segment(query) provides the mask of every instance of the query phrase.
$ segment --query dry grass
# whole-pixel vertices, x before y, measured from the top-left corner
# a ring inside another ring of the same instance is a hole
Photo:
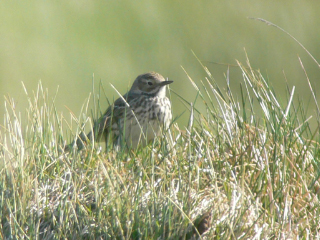
[[[243,72],[242,95],[238,102],[227,84],[225,92],[219,88],[207,70],[208,77],[203,83],[197,84],[190,79],[199,91],[198,97],[206,107],[206,114],[199,114],[196,104],[186,103],[190,110],[189,126],[182,131],[174,122],[171,129],[173,144],[169,149],[166,138],[159,139],[145,148],[130,152],[120,151],[99,152],[92,148],[78,152],[67,153],[63,151],[65,143],[71,139],[64,131],[67,121],[55,111],[54,103],[50,103],[47,91],[43,90],[41,84],[33,95],[27,94],[28,103],[26,127],[21,128],[23,117],[17,113],[12,99],[6,99],[6,113],[0,137],[0,217],[0,238],[5,239],[271,239],[320,239],[319,176],[319,124],[315,131],[310,128],[302,101],[294,105],[294,89],[288,92],[288,100],[283,108],[278,101],[275,92],[259,72],[238,63]],[[257,103],[263,114],[258,116],[252,106]]]

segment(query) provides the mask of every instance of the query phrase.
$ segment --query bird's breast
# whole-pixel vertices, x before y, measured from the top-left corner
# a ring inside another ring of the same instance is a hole
[[[146,97],[144,96],[139,99],[130,103],[129,104],[131,109],[127,109],[125,116],[121,121],[120,125],[117,126],[118,130],[122,129],[124,130],[123,134],[125,137],[127,144],[134,148],[136,148],[140,143],[143,144],[152,141],[156,136],[160,136],[164,130],[168,128],[172,119],[171,106],[170,100],[166,97]]]

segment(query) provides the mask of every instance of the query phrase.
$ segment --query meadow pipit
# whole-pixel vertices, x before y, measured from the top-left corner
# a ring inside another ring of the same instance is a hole
[[[109,106],[105,113],[99,120],[95,122],[93,129],[87,136],[81,133],[76,143],[79,149],[83,148],[89,139],[92,142],[93,138],[98,142],[104,139],[108,146],[108,140],[112,139],[114,145],[118,147],[123,143],[130,148],[136,148],[140,144],[145,145],[156,137],[161,135],[165,129],[167,130],[172,119],[171,106],[171,102],[166,96],[166,86],[174,81],[166,81],[163,76],[155,72],[150,72],[138,76],[135,80],[130,90],[124,95],[116,100],[113,105]]]

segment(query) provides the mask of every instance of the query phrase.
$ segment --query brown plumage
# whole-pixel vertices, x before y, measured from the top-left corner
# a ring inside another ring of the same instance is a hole
[[[166,86],[174,81],[166,81],[162,75],[154,72],[150,72],[138,76],[135,80],[130,90],[124,95],[116,100],[113,105],[110,106],[99,120],[95,122],[93,129],[87,136],[80,134],[77,143],[78,149],[82,149],[88,140],[92,141],[94,136],[95,141],[100,142],[103,138],[107,143],[110,136],[115,146],[121,146],[123,142],[128,148],[135,148],[140,144],[144,145],[151,141],[156,137],[161,135],[163,131],[168,128],[172,119],[171,108],[171,102],[166,96]],[[108,135],[112,132],[112,136]]]

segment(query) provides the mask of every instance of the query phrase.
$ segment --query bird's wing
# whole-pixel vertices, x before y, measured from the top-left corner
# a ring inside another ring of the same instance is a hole
[[[128,105],[127,103],[131,102],[132,99],[135,98],[135,95],[131,93],[126,93],[122,98],[120,97],[110,106],[108,107],[106,111],[100,119],[98,119],[94,125],[94,128],[95,138],[99,141],[104,134],[108,134],[109,130],[109,129],[113,124],[114,123],[119,121],[119,119],[123,118],[125,113],[125,110]]]

